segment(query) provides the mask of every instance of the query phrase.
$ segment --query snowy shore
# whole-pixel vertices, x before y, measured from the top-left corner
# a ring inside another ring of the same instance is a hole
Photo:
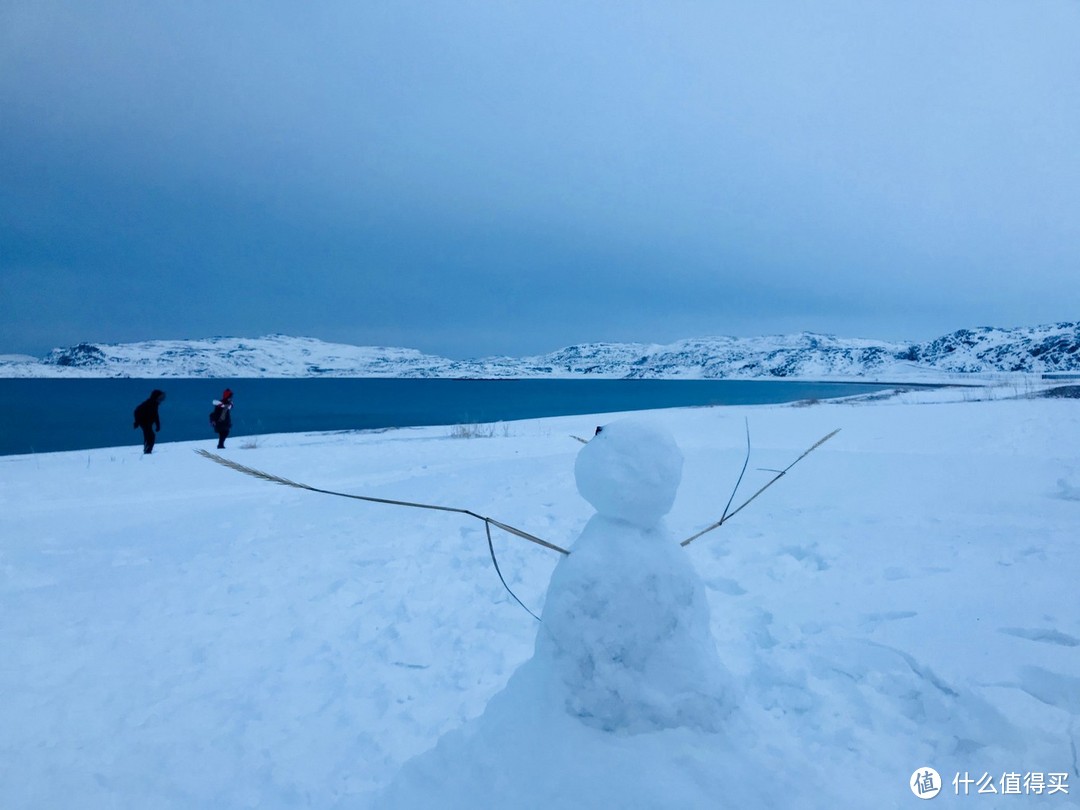
[[[356,502],[264,483],[212,464],[191,451],[213,442],[162,443],[149,458],[133,447],[0,458],[0,696],[0,806],[107,808],[380,807],[402,766],[481,714],[533,650],[538,623],[511,600],[493,571],[482,524],[457,515]],[[778,807],[902,807],[916,802],[908,783],[917,768],[935,767],[944,779],[939,805],[1074,807],[1080,794],[1080,556],[1080,411],[1075,400],[1018,397],[1012,388],[921,391],[855,402],[665,410],[643,414],[672,432],[685,457],[681,489],[666,523],[674,537],[686,537],[718,518],[742,465],[748,419],[753,451],[742,493],[750,494],[825,433],[842,430],[728,524],[685,549],[707,589],[718,655],[738,686],[740,714],[715,750],[738,754],[743,779],[786,786]],[[515,421],[464,439],[441,427],[366,433],[273,435],[234,444],[224,454],[240,463],[326,489],[467,508],[568,547],[593,514],[573,483],[578,440],[616,415]],[[597,769],[655,768],[655,791],[676,806],[699,806],[697,787],[678,777],[702,741],[677,731],[619,737]],[[499,565],[518,597],[539,614],[558,554],[496,532]],[[542,728],[520,728],[504,754],[516,773],[537,750],[580,738],[544,739]],[[558,774],[550,776],[547,807],[595,806],[595,798],[558,790]],[[735,793],[713,797],[712,807],[736,806]]]

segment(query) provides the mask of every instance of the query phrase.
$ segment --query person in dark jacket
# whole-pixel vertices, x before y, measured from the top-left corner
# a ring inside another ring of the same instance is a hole
[[[137,406],[134,411],[134,428],[142,428],[144,441],[144,454],[150,454],[155,444],[156,432],[160,430],[159,404],[166,398],[165,392],[155,388],[148,398]]]
[[[231,412],[233,406],[232,399],[233,394],[231,390],[226,388],[220,400],[213,400],[214,410],[210,416],[210,421],[219,438],[217,448],[224,449],[226,439],[230,431],[232,423]]]

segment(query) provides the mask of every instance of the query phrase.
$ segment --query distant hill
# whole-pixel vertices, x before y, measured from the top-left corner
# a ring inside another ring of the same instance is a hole
[[[683,340],[667,345],[614,343],[581,344],[530,358],[493,357],[470,360],[451,360],[410,349],[333,344],[310,338],[273,335],[257,338],[218,337],[198,340],[154,341],[124,344],[83,344],[51,351],[44,359],[0,355],[0,377],[260,378],[269,377],[616,378],[683,379],[856,379],[892,382],[927,380],[953,375],[1080,373],[1080,322],[1028,327],[963,329],[924,343],[905,343],[843,338],[811,333],[751,338],[709,337]]]

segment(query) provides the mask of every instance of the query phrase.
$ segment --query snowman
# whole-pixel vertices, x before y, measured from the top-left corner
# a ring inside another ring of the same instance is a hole
[[[710,613],[704,586],[685,552],[667,531],[663,519],[672,507],[681,478],[683,458],[673,438],[659,426],[636,420],[622,420],[597,429],[596,435],[579,451],[574,470],[579,493],[597,510],[567,555],[559,562],[551,578],[533,659],[547,670],[551,698],[581,722],[601,729],[632,734],[680,727],[717,732],[733,707],[731,679],[721,662],[710,630]]]
[[[545,808],[715,806],[719,796],[731,807],[781,807],[780,762],[751,759],[753,733],[739,715],[729,674],[721,664],[711,632],[705,588],[683,549],[667,531],[662,520],[671,508],[681,479],[682,456],[670,434],[653,424],[627,419],[602,427],[580,452],[574,467],[578,490],[597,511],[552,575],[532,657],[520,666],[477,718],[440,738],[435,747],[407,762],[374,802],[373,807],[437,806],[445,809],[487,807]]]

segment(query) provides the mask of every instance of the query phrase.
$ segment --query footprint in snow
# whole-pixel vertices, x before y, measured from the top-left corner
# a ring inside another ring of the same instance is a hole
[[[1074,715],[1080,715],[1080,677],[1052,672],[1037,666],[1026,666],[1021,669],[1019,686],[1024,691],[1043,703],[1060,708]]]
[[[1055,496],[1065,500],[1080,501],[1080,487],[1073,486],[1063,478],[1057,481],[1059,489]]]
[[[1054,629],[1005,627],[999,628],[999,632],[1028,640],[1070,647],[1080,646],[1080,640],[1074,637]]]

